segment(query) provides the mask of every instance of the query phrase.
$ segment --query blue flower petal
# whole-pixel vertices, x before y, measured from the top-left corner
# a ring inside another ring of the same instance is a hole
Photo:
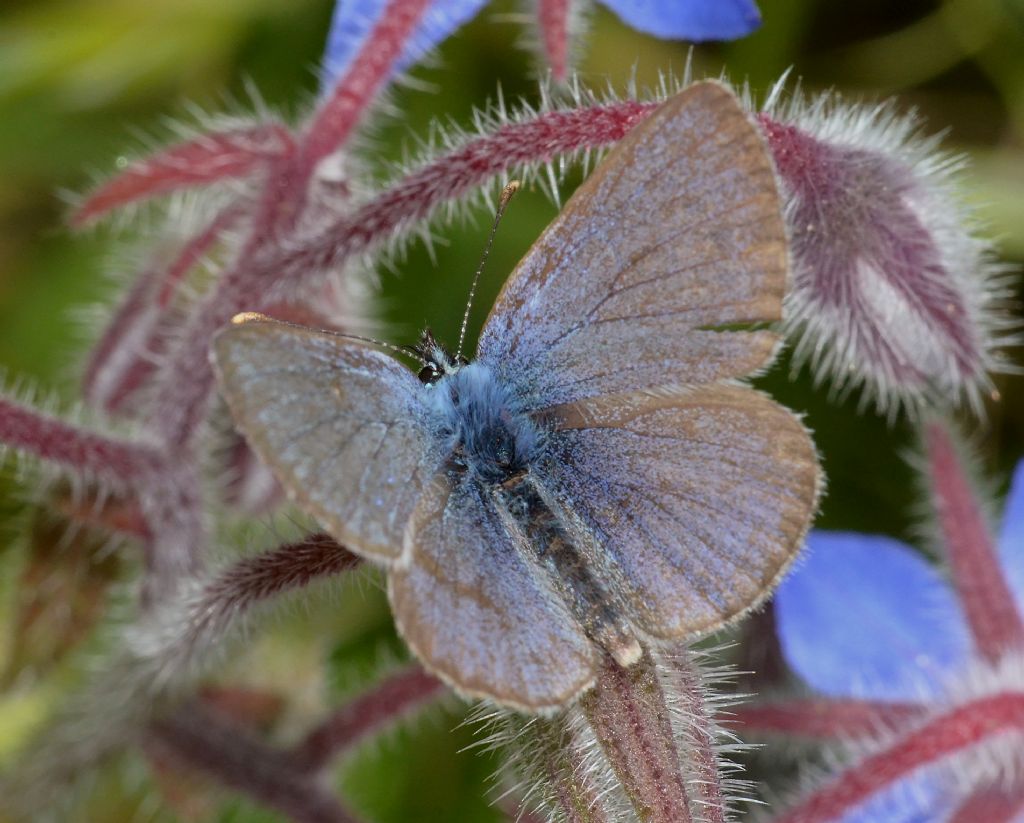
[[[761,23],[760,14],[754,0],[600,0],[630,26],[646,33],[665,39],[674,39],[692,41],[725,40],[740,38],[755,30]]]
[[[936,823],[945,819],[949,810],[949,800],[941,791],[935,775],[927,773],[912,773],[880,793],[870,798],[854,810],[842,817],[839,823]]]
[[[787,662],[806,682],[825,695],[893,700],[920,698],[938,689],[944,674],[968,658],[970,645],[966,627],[953,591],[938,574],[918,553],[896,540],[887,537],[817,531],[810,534],[805,559],[781,584],[775,598],[778,633]]]
[[[386,0],[339,0],[335,7],[323,60],[322,88],[328,88],[346,69],[359,50],[384,8]],[[475,15],[488,0],[435,0],[427,10],[418,30],[411,39],[409,46],[396,67],[400,70],[405,69]]]
[[[1024,460],[1017,465],[1011,482],[1010,491],[1005,504],[1002,527],[999,543],[999,551],[1009,586],[1014,595],[1020,609],[1024,611]]]

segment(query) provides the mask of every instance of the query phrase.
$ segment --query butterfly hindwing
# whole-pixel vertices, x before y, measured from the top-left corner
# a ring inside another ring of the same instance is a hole
[[[626,590],[634,621],[647,633],[662,638],[690,638],[712,631],[755,605],[765,596],[796,555],[817,504],[819,477],[814,446],[799,419],[767,397],[744,386],[722,384],[693,390],[671,390],[592,398],[549,410],[543,414],[553,428],[549,455],[537,476],[566,518],[597,539],[613,568],[611,573]]]
[[[701,383],[751,373],[771,358],[777,339],[773,332],[726,328],[779,320],[786,279],[785,235],[771,162],[761,137],[733,94],[718,83],[706,82],[694,85],[670,99],[625,137],[582,185],[509,277],[482,331],[478,355],[540,407],[605,393],[665,385]]]
[[[527,562],[499,516],[489,492],[470,479],[452,482],[441,474],[421,500],[409,528],[408,556],[389,574],[389,594],[399,631],[425,665],[467,696],[492,698],[503,704],[533,711],[564,705],[592,682],[596,651],[561,602]]]
[[[331,534],[357,553],[387,562],[400,556],[405,527],[425,484],[433,477],[441,458],[434,452],[424,419],[421,384],[405,366],[377,350],[321,332],[268,321],[250,321],[226,328],[216,339],[214,350],[220,383],[235,420],[249,442],[303,509],[316,518]]]

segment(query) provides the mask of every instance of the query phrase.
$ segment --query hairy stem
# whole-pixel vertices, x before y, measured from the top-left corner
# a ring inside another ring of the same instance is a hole
[[[626,669],[610,658],[605,659],[599,671],[594,688],[582,697],[579,704],[640,819],[645,823],[689,823],[693,818],[671,724],[670,715],[654,663],[646,652],[641,661]]]
[[[171,716],[154,721],[149,727],[150,743],[166,758],[194,771],[206,775],[252,799],[283,814],[294,823],[347,823],[355,819],[315,779],[296,767],[288,753],[274,749],[252,736],[244,729],[198,703],[190,703],[179,707]]]
[[[353,213],[339,220],[301,247],[287,251],[275,264],[285,278],[294,279],[311,269],[321,270],[386,239],[393,233],[430,216],[439,206],[462,197],[484,185],[493,177],[523,165],[539,165],[561,155],[611,145],[619,140],[656,108],[658,104],[628,101],[573,110],[548,112],[526,120],[502,125],[489,134],[474,138],[407,175]]]
[[[376,24],[328,98],[318,111],[302,142],[301,155],[306,168],[312,170],[318,162],[347,141],[369,105],[378,95],[382,87],[392,75],[394,65],[401,55],[426,10],[430,4],[429,0],[388,0]]]
[[[87,401],[94,407],[112,411],[116,406],[111,399],[115,394],[119,383],[132,362],[137,362],[146,349],[159,316],[154,306],[154,294],[162,274],[162,266],[155,261],[151,262],[138,274],[94,346],[86,363],[82,383],[82,391]]]
[[[28,454],[57,465],[79,479],[97,479],[119,489],[149,480],[151,469],[158,463],[158,454],[150,446],[89,431],[0,396],[0,442]]]
[[[157,298],[160,307],[165,308],[169,305],[182,279],[196,266],[227,230],[233,227],[245,212],[240,203],[235,202],[219,211],[205,228],[197,234],[182,247],[164,275]]]
[[[943,423],[934,422],[927,425],[925,432],[929,470],[937,512],[953,580],[977,649],[985,659],[994,662],[1007,650],[1024,647],[1024,621],[1011,593],[999,561],[992,536],[948,430]]]
[[[290,149],[293,140],[283,124],[270,122],[236,130],[204,134],[195,139],[172,146],[132,164],[105,183],[84,201],[71,217],[72,226],[81,226],[118,207],[185,188],[208,185],[222,180],[246,175]]]
[[[774,823],[823,823],[839,819],[874,795],[908,775],[989,738],[1007,732],[1024,730],[1024,694],[1000,693],[956,707],[930,720],[898,738],[885,748],[868,756],[841,772],[822,788],[808,796],[795,807],[777,817]]]
[[[537,8],[538,12],[538,22],[543,40],[544,51],[550,66],[553,78],[560,83],[566,79],[568,68],[568,28],[569,0],[539,0]]]
[[[814,739],[843,739],[874,736],[881,730],[900,727],[924,717],[926,707],[911,703],[895,703],[851,700],[811,699],[776,702],[762,702],[733,707],[723,719],[732,726],[740,728],[744,733],[761,734],[777,734]]]
[[[610,823],[601,795],[582,759],[575,737],[563,714],[550,719],[537,718],[526,724],[521,733],[521,756],[523,769],[549,790],[545,800],[558,810],[567,823]]]
[[[690,773],[688,782],[694,789],[696,803],[700,804],[704,820],[708,823],[725,823],[728,816],[727,804],[723,790],[721,764],[716,748],[716,733],[715,722],[707,710],[706,700],[707,694],[699,666],[688,651],[683,651],[670,668],[678,684],[677,695],[681,702],[680,706],[688,724],[686,731],[690,744],[686,759]]]
[[[179,677],[203,661],[209,652],[223,647],[225,637],[244,616],[260,604],[324,578],[352,569],[361,561],[327,535],[314,534],[297,543],[289,544],[236,562],[199,587],[193,594],[184,596],[155,615],[151,625],[140,626],[131,643],[141,658],[150,660],[154,682],[162,685],[170,678]]]
[[[416,665],[392,675],[373,687],[364,695],[352,701],[335,712],[304,738],[291,752],[290,761],[295,769],[305,772],[317,772],[328,766],[332,759],[342,755],[368,736],[397,721],[433,700],[446,690],[440,681]]]
[[[946,823],[1011,823],[1020,819],[1024,812],[1024,787],[1020,788],[1015,795],[994,787],[986,790],[980,790],[966,799],[954,812]]]

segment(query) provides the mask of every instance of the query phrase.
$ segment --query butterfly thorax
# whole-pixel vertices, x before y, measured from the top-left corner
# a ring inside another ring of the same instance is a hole
[[[432,384],[427,384],[428,403],[434,414],[436,434],[452,468],[469,473],[487,484],[500,484],[527,471],[540,452],[543,439],[541,431],[529,416],[517,406],[508,392],[488,367],[477,362],[453,367]]]
[[[439,437],[448,456],[449,467],[487,486],[514,539],[526,555],[546,569],[553,585],[585,633],[624,665],[629,665],[639,657],[639,646],[624,616],[624,611],[596,575],[577,542],[576,537],[542,495],[530,467],[542,464],[545,435],[530,416],[517,407],[512,397],[489,367],[479,363],[472,363],[449,370],[427,387]]]

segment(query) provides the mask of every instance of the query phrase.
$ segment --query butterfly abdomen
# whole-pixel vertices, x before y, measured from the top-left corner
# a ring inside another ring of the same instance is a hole
[[[494,488],[494,493],[499,505],[507,515],[506,522],[517,534],[519,544],[532,562],[541,566],[552,584],[588,637],[610,654],[622,665],[627,666],[639,659],[641,649],[616,599],[601,582],[570,532],[543,499],[529,474],[523,473]]]

